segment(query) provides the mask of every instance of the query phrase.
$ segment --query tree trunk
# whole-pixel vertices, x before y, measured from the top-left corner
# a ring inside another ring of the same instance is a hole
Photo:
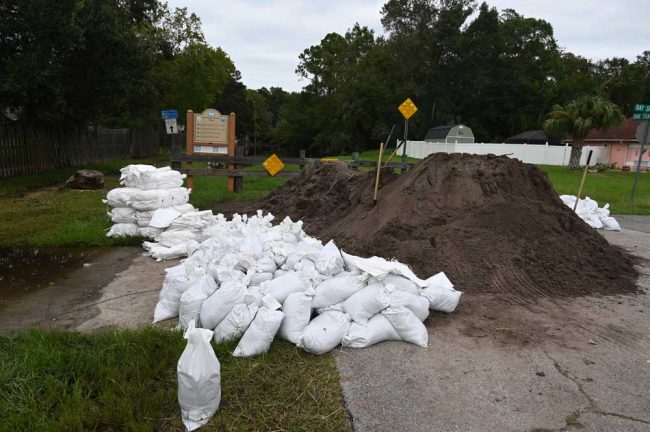
[[[580,168],[580,161],[582,153],[583,143],[583,139],[576,139],[572,145],[570,159],[568,169],[572,169],[572,170]]]

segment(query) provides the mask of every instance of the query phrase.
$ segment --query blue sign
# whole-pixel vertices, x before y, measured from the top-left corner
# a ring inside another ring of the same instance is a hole
[[[162,119],[177,119],[178,117],[178,111],[176,110],[163,110],[162,109],[161,114]]]

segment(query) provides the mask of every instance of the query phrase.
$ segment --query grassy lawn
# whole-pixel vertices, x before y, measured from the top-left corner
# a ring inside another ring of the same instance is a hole
[[[4,179],[0,179],[0,221],[0,247],[6,246],[135,245],[140,243],[142,239],[109,239],[104,234],[112,224],[106,215],[107,207],[101,201],[109,190],[119,186],[119,169],[131,163],[150,163],[160,166],[168,165],[169,161],[165,156],[148,160],[121,160],[89,167],[102,171],[105,175],[105,189],[92,191],[71,190],[64,187],[65,182],[77,169],[64,169]],[[231,193],[226,190],[226,177],[206,177],[195,177],[195,186],[189,202],[201,209],[210,209],[218,202],[228,200],[242,200],[261,197],[271,190],[287,181],[289,177],[246,177],[244,187],[244,192],[239,194]]]
[[[629,200],[634,177],[634,173],[615,170],[608,170],[600,173],[588,173],[586,178],[582,196],[588,196],[597,201],[600,206],[609,203],[612,214],[627,214],[650,215],[650,173],[641,171],[634,203]],[[569,170],[564,167],[541,165],[538,167],[547,173],[558,194],[567,194],[576,195],[579,187],[582,171]]]
[[[77,431],[100,430],[141,431],[183,431],[177,397],[176,364],[185,346],[185,341],[179,333],[149,327],[135,331],[125,330],[104,332],[91,336],[77,333],[33,330],[14,336],[0,336],[0,419],[0,430],[56,430]],[[221,364],[222,399],[219,410],[210,423],[200,430],[213,431],[305,430],[336,431],[349,430],[333,356],[329,355],[320,357],[309,354],[284,341],[276,340],[266,354],[249,359],[232,357],[234,343],[213,345]]]

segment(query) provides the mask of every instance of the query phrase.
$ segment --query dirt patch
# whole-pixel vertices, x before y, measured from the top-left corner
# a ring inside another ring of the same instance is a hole
[[[543,296],[562,297],[597,293],[610,294],[635,291],[636,272],[628,255],[615,248],[560,201],[545,173],[533,166],[505,157],[456,154],[434,154],[425,159],[406,174],[398,177],[385,170],[378,202],[373,206],[372,193],[374,172],[360,173],[340,163],[333,164],[315,163],[262,200],[225,206],[220,211],[251,212],[259,208],[269,211],[281,218],[287,215],[305,221],[305,231],[325,241],[332,238],[346,251],[364,256],[375,255],[396,259],[409,264],[420,276],[428,276],[439,271],[445,271],[461,291],[481,293],[499,293],[502,299],[513,304],[526,304],[530,298]]]

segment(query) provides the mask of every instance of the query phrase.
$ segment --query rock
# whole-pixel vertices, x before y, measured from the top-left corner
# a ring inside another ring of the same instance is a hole
[[[72,189],[102,189],[104,186],[104,176],[102,172],[94,170],[79,170],[65,182],[67,186]]]

